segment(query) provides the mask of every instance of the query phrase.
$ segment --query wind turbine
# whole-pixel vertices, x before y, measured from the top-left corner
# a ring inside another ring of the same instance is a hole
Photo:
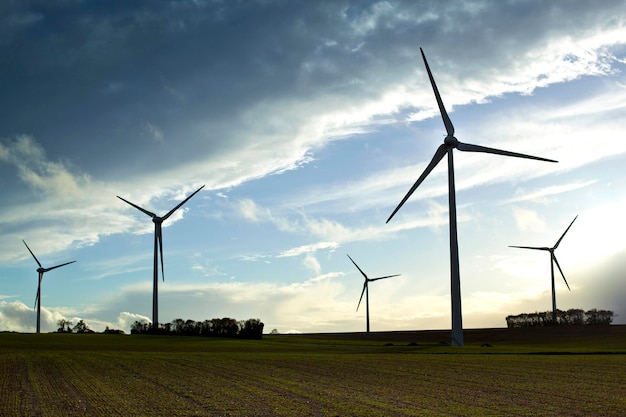
[[[352,262],[355,266],[361,273],[363,275],[364,279],[363,289],[357,307],[357,312],[363,297],[364,292],[365,293],[366,299],[366,327],[368,334],[370,331],[369,308],[368,283],[370,282],[388,278],[399,276],[400,274],[385,276],[376,278],[369,278],[361,269],[349,255],[347,255]]]
[[[551,278],[552,298],[553,320],[556,325],[557,320],[556,297],[555,288],[554,265],[555,263],[559,270],[568,289],[571,291],[570,287],[566,280],[563,272],[554,253],[554,252],[558,247],[565,235],[571,227],[578,216],[577,215],[564,232],[553,247],[542,247],[520,246],[510,246],[508,247],[516,248],[546,251],[550,253],[551,262]]]
[[[37,309],[37,319],[36,332],[40,334],[40,329],[41,293],[41,284],[43,277],[44,273],[63,266],[76,262],[77,261],[73,261],[65,263],[48,268],[44,268],[33,253],[24,240],[23,242],[32,256],[35,260],[39,267],[37,270],[38,274],[38,287],[36,296],[35,305]]]
[[[454,135],[454,127],[447,113],[422,48],[420,50],[428,75],[443,121],[447,134],[443,144],[437,149],[432,160],[389,217],[387,223],[391,220],[396,213],[447,153],[448,161],[449,214],[450,233],[451,294],[452,326],[452,346],[464,346],[462,322],[459,262],[456,211],[453,154],[454,148],[460,151],[489,153],[494,154],[552,162],[558,162],[553,160],[465,143],[460,142]]]
[[[204,188],[205,184],[172,209],[165,215],[161,217],[119,196],[116,196],[123,201],[151,217],[155,226],[154,243],[153,281],[153,309],[152,313],[153,321],[153,328],[155,332],[158,331],[158,261],[160,256],[162,278],[164,282],[163,252],[162,233],[162,223],[166,220],[178,209],[203,188]]]

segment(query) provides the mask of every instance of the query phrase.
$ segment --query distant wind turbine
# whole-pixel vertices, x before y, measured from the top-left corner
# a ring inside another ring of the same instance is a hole
[[[363,275],[364,279],[363,289],[357,307],[357,312],[359,307],[362,300],[364,293],[366,297],[366,327],[368,334],[370,331],[369,306],[368,285],[369,281],[370,282],[393,277],[401,275],[399,274],[386,276],[374,278],[369,278],[361,269],[349,255],[347,255],[352,262],[355,266],[361,273]]]
[[[162,223],[166,220],[178,209],[203,188],[204,188],[205,184],[185,199],[165,215],[161,217],[119,196],[116,196],[123,201],[151,217],[155,226],[154,241],[153,283],[153,310],[152,314],[153,322],[153,328],[156,332],[158,329],[158,262],[160,256],[162,278],[164,279],[163,252],[162,233]]]
[[[451,283],[452,336],[452,346],[464,346],[462,322],[459,261],[457,230],[453,152],[455,148],[461,151],[487,153],[552,162],[558,162],[553,160],[475,145],[463,143],[457,140],[454,135],[454,128],[445,108],[422,48],[420,48],[423,59],[447,133],[444,143],[440,145],[431,161],[424,171],[389,217],[387,223],[391,220],[396,213],[447,153],[448,162],[450,245]]]
[[[554,253],[554,252],[558,247],[565,235],[571,227],[578,216],[578,214],[564,232],[553,247],[542,247],[520,246],[510,246],[508,247],[516,248],[546,251],[550,253],[551,273],[552,304],[553,314],[553,320],[555,324],[557,320],[556,296],[555,289],[554,264],[556,264],[559,270],[568,289],[571,290],[562,270]]]
[[[40,327],[41,295],[41,284],[43,277],[44,273],[63,266],[76,262],[77,261],[73,261],[65,263],[48,268],[44,268],[33,253],[24,240],[23,242],[32,256],[35,260],[39,267],[37,270],[38,274],[38,287],[36,296],[35,305],[37,309],[37,317],[36,332],[40,334]]]

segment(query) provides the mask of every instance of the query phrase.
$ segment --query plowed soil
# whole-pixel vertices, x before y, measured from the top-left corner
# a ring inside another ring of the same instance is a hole
[[[618,416],[626,413],[626,326],[608,326],[603,328],[501,329],[469,330],[465,332],[466,346],[460,349],[446,346],[450,331],[353,333],[266,336],[260,341],[229,340],[192,337],[43,334],[0,334],[0,416],[406,416]]]

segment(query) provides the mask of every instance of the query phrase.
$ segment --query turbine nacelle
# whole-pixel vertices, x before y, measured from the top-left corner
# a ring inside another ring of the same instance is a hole
[[[457,138],[452,135],[448,135],[444,140],[444,144],[450,148],[455,148],[458,146],[459,142]]]

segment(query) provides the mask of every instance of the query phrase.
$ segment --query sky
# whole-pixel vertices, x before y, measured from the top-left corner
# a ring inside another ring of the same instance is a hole
[[[451,329],[447,169],[445,158],[388,224],[387,218],[430,161],[446,134],[419,50],[423,48],[459,141],[558,160],[552,163],[470,152],[454,152],[463,321],[464,328],[506,327],[506,315],[551,310],[550,255],[508,246],[553,246],[577,214],[578,218],[555,252],[571,290],[557,274],[556,293],[558,308],[611,309],[617,314],[614,323],[626,324],[626,137],[626,19],[622,0],[550,2],[536,1],[190,1],[20,1],[0,5],[0,330],[35,332],[36,263],[21,240],[25,240],[44,267],[75,261],[45,274],[41,287],[42,331],[55,331],[59,319],[84,320],[96,332],[108,327],[127,331],[135,320],[151,320],[154,227],[149,217],[115,197],[119,196],[162,216],[200,186],[206,186],[163,224],[165,277],[159,280],[159,321],[260,318],[268,333],[365,331],[365,305],[357,306],[364,279],[347,257],[348,253],[370,278],[395,274],[402,275],[369,284],[371,331]]]

